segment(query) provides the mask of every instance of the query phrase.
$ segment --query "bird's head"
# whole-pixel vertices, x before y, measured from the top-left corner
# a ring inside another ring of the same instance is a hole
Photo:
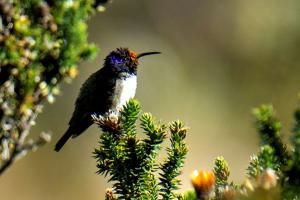
[[[118,48],[114,51],[113,51],[106,57],[105,62],[105,66],[110,68],[114,73],[118,74],[123,73],[136,74],[137,70],[138,63],[139,58],[143,57],[143,56],[155,54],[159,54],[161,52],[149,52],[138,54],[133,51],[132,51],[127,48]]]

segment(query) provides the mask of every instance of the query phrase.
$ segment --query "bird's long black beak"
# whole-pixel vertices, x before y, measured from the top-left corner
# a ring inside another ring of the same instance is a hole
[[[146,53],[141,53],[137,55],[137,57],[138,59],[144,56],[157,54],[161,54],[161,52],[144,52]]]

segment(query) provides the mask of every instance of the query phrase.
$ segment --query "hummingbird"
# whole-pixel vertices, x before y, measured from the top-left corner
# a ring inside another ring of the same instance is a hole
[[[69,123],[69,127],[62,137],[57,141],[55,149],[58,153],[70,137],[75,138],[81,134],[89,127],[93,124],[91,114],[96,113],[102,115],[112,110],[119,112],[127,101],[135,96],[137,84],[137,68],[139,64],[139,59],[144,56],[156,54],[160,54],[160,52],[147,52],[138,54],[126,48],[118,48],[111,52],[105,59],[103,67],[91,75],[82,85],[78,96],[75,102],[75,108]]]

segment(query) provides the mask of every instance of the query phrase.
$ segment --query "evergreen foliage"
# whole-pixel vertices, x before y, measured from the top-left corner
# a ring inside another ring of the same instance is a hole
[[[297,108],[294,115],[295,122],[292,131],[293,133],[291,139],[291,147],[289,150],[286,144],[283,143],[280,132],[281,130],[281,122],[276,118],[274,108],[270,105],[263,105],[253,110],[253,113],[255,117],[255,123],[260,139],[260,149],[258,153],[252,156],[249,165],[247,169],[248,177],[243,184],[237,185],[233,183],[228,184],[229,169],[227,163],[222,156],[215,159],[214,172],[216,179],[215,185],[211,187],[216,192],[211,192],[209,196],[197,196],[198,192],[194,192],[193,196],[191,190],[183,194],[183,199],[190,200],[202,199],[243,200],[259,200],[263,199],[282,200],[296,200],[300,198],[300,169],[299,165],[300,157],[300,144],[299,140],[300,128],[300,107]],[[203,186],[205,181],[209,181],[210,180],[204,177],[199,181]],[[196,191],[200,188],[196,188],[197,184],[193,183]],[[207,187],[205,190],[208,191]]]
[[[220,156],[215,159],[214,166],[214,172],[216,179],[216,187],[224,187],[228,185],[228,180],[230,173],[227,161],[223,158],[225,157]]]
[[[290,157],[286,149],[286,145],[282,142],[280,135],[281,128],[282,126],[279,120],[275,117],[275,113],[273,107],[270,105],[262,105],[261,107],[254,109],[253,113],[256,118],[256,124],[257,130],[259,134],[261,143],[261,146],[268,145],[273,149],[274,156],[276,157],[280,165],[286,165],[289,158]]]
[[[252,178],[256,178],[265,170],[269,168],[273,169],[278,173],[280,173],[280,163],[278,159],[275,155],[274,153],[274,149],[270,146],[269,145],[266,145],[262,146],[258,154],[251,157],[250,164],[249,162],[249,167],[247,168],[248,172],[248,175]]]
[[[6,170],[13,162],[17,158],[19,158],[28,152],[37,148],[50,140],[50,135],[42,133],[38,139],[34,140],[28,138],[30,128],[35,122],[37,115],[41,112],[44,99],[52,104],[55,95],[59,94],[59,83],[63,80],[69,80],[73,78],[77,75],[77,65],[79,61],[89,59],[94,57],[97,50],[94,44],[89,44],[87,40],[87,21],[94,12],[94,7],[100,5],[92,0],[74,0],[70,1],[64,0],[59,1],[51,0],[26,0],[22,1],[12,0],[1,0],[0,5],[0,112],[0,174]]]
[[[186,129],[181,122],[177,121],[172,122],[169,126],[170,138],[170,147],[167,148],[167,159],[162,163],[158,164],[156,161],[158,152],[162,143],[166,139],[167,133],[167,126],[156,122],[150,113],[143,113],[140,118],[142,128],[146,136],[145,140],[136,138],[137,130],[136,124],[140,111],[140,107],[137,101],[131,100],[124,108],[120,116],[116,113],[110,113],[106,116],[94,117],[96,123],[98,123],[104,132],[100,141],[100,146],[95,152],[98,165],[99,173],[110,177],[109,181],[113,181],[113,192],[109,192],[111,199],[164,199],[201,200],[215,199],[216,200],[253,200],[266,199],[283,200],[299,199],[299,193],[300,189],[299,184],[299,142],[300,112],[298,107],[295,113],[295,123],[291,140],[292,148],[288,149],[282,140],[280,133],[281,129],[281,122],[276,118],[274,110],[271,105],[263,105],[254,109],[255,123],[260,139],[260,149],[258,153],[252,156],[247,170],[248,176],[243,184],[236,184],[232,182],[228,183],[230,172],[228,164],[224,158],[220,156],[215,159],[213,172],[197,171],[192,178],[192,181],[195,191],[188,191],[179,195],[174,192],[178,187],[181,182],[177,179],[184,161],[187,151],[184,141],[186,134]]]
[[[162,199],[174,199],[178,198],[175,192],[181,182],[176,178],[180,175],[184,160],[187,152],[187,148],[184,140],[186,136],[186,129],[180,121],[174,121],[169,126],[169,130],[171,146],[167,148],[168,155],[166,161],[161,164],[157,163],[157,156],[162,144],[167,139],[167,126],[161,123],[156,121],[150,113],[143,113],[140,118],[140,126],[144,132],[146,138],[142,139],[137,137],[137,126],[136,124],[140,114],[140,106],[137,100],[130,100],[124,107],[122,113],[109,113],[105,116],[93,116],[94,120],[104,132],[100,137],[100,144],[94,153],[97,163],[98,173],[109,177],[109,181],[113,183],[113,192],[117,199],[149,199],[153,200]]]
[[[185,191],[187,192],[183,193],[180,200],[196,200],[197,198],[196,193],[193,191]]]
[[[168,156],[167,160],[162,164],[161,164],[160,168],[162,171],[162,173],[160,173],[160,186],[161,184],[160,192],[162,199],[167,200],[176,198],[176,193],[175,195],[174,190],[178,189],[178,185],[180,184],[180,180],[176,178],[181,174],[180,168],[184,167],[183,166],[185,157],[187,153],[187,149],[184,140],[186,136],[186,129],[180,121],[175,121],[170,124],[169,129],[170,127],[171,137],[170,139],[171,143],[171,147],[167,148]]]

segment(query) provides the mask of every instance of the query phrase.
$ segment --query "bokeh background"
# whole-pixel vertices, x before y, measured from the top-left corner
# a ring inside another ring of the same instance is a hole
[[[153,113],[157,118],[166,122],[177,119],[183,120],[190,129],[187,138],[189,152],[181,178],[183,190],[191,187],[189,177],[194,169],[211,170],[215,156],[223,155],[229,163],[232,181],[243,182],[245,175],[245,171],[251,155],[258,151],[258,139],[253,125],[252,108],[263,103],[272,103],[284,125],[283,129],[285,141],[289,140],[289,132],[293,123],[292,114],[297,102],[297,95],[300,89],[299,83],[300,45],[299,0],[254,0],[250,1],[190,0],[183,1],[165,0],[142,1],[138,0],[115,0],[103,13],[99,13],[89,20],[89,38],[99,46],[101,50],[96,60],[80,64],[80,75],[70,84],[62,84],[62,93],[53,105],[46,105],[44,111],[39,117],[36,126],[32,129],[33,135],[43,131],[53,131],[53,142],[14,164],[0,179],[0,193],[4,200],[57,200],[104,199],[104,191],[109,185],[106,178],[96,175],[96,162],[91,153],[97,145],[100,132],[96,127],[92,127],[78,139],[69,141],[60,154],[53,151],[54,144],[67,128],[67,124],[73,110],[73,105],[81,84],[93,72],[100,68],[104,58],[109,52],[117,47],[128,47],[138,52],[153,50],[163,51],[162,55],[144,58],[139,69],[137,96],[142,105],[142,109]]]

